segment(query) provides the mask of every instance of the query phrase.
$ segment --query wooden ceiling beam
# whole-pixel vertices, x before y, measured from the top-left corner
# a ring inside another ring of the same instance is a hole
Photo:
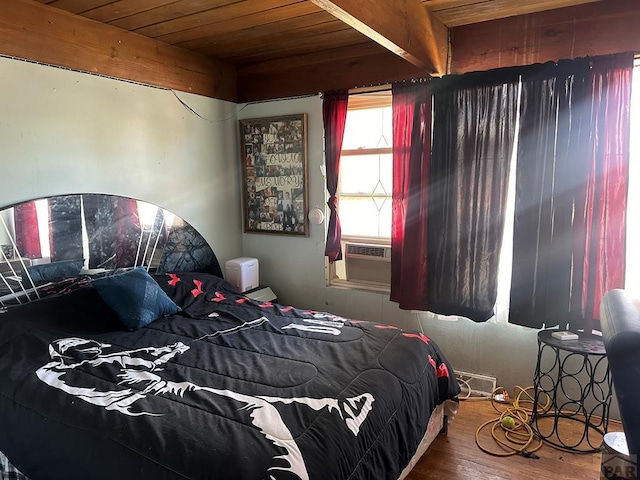
[[[235,66],[224,62],[212,60],[186,50],[55,8],[28,0],[3,0],[3,13],[0,17],[0,54],[4,55],[95,74],[232,101],[237,99],[237,76]]]
[[[637,0],[607,0],[607,2],[593,2],[582,5],[459,27],[451,29],[452,58],[451,64],[452,73],[463,73],[585,56],[603,55],[628,51],[640,51],[640,37],[637,33],[637,27],[640,23],[640,11],[637,7]],[[246,64],[238,67],[238,102],[255,101],[315,93],[340,88],[379,84],[424,76],[425,72],[373,42],[369,41],[358,45]]]
[[[443,23],[432,15],[419,0],[372,0],[368,1],[356,0],[310,0],[315,4],[384,47],[427,73],[434,75],[442,75],[446,73],[448,46],[448,32]]]

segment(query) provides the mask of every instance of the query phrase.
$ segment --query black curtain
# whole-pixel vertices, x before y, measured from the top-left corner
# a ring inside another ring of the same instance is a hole
[[[83,258],[82,232],[81,199],[80,195],[69,195],[65,196],[53,197],[49,199],[49,224],[50,240],[51,262],[67,260],[77,260]]]
[[[578,186],[586,184],[586,171],[582,169],[572,170],[572,157],[587,157],[589,111],[587,105],[589,66],[587,61],[569,63],[550,63],[523,75],[521,118],[521,137],[519,141],[517,165],[513,261],[509,322],[537,328],[569,323],[568,313],[571,309],[571,268],[576,259],[576,267],[580,268],[584,252],[573,253],[572,219],[575,196],[585,194]]]
[[[114,197],[104,195],[92,194],[82,195],[85,222],[88,239],[89,255],[89,268],[112,268],[114,263],[115,255],[116,234],[114,216]]]
[[[499,257],[502,242],[509,173],[517,119],[519,72],[513,68],[483,73],[449,77],[433,82],[433,150],[430,167],[427,242],[429,246],[427,275],[428,309],[436,313],[466,316],[475,321],[485,321],[493,316],[497,293],[497,276]]]
[[[628,107],[630,95],[630,75],[633,64],[633,55],[627,54],[612,62],[603,58],[570,60],[536,66],[523,71],[522,87],[521,128],[517,164],[513,260],[510,307],[510,322],[536,328],[556,326],[576,330],[589,327],[604,289],[623,287],[624,249],[624,213],[626,202],[626,171],[628,159]],[[609,121],[598,120],[600,110],[609,111]],[[596,276],[609,277],[601,282],[595,282]],[[603,72],[611,72],[611,78],[605,77]]]

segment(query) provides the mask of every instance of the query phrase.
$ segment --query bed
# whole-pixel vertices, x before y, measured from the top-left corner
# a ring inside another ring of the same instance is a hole
[[[1,275],[21,278],[21,287],[5,294],[0,309],[0,473],[16,469],[26,478],[101,478],[331,479],[396,479],[404,477],[443,426],[445,405],[451,406],[459,391],[451,367],[436,344],[421,332],[404,332],[396,327],[250,299],[224,280],[213,251],[189,225],[179,221],[178,237],[166,228],[140,236],[139,244],[155,245],[155,249],[137,257],[146,259],[146,265],[82,270],[74,275],[40,284],[14,269]],[[100,256],[111,259],[111,244]],[[198,246],[196,255],[187,246]]]

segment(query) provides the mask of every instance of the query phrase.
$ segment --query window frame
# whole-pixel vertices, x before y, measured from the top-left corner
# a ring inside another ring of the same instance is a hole
[[[390,284],[360,281],[346,279],[346,274],[344,278],[340,278],[337,273],[337,266],[346,273],[346,246],[346,242],[369,244],[384,247],[391,247],[391,237],[354,235],[343,235],[341,239],[343,258],[338,265],[331,263],[325,258],[325,275],[326,285],[334,287],[368,291],[378,293],[390,293]],[[390,107],[392,98],[390,85],[373,88],[357,89],[350,91],[348,110],[365,110]],[[347,149],[341,150],[341,156],[392,155],[393,147],[382,147]],[[392,191],[385,195],[378,193],[356,193],[342,194],[339,182],[337,196],[339,205],[341,196],[353,198],[379,198],[392,199]]]

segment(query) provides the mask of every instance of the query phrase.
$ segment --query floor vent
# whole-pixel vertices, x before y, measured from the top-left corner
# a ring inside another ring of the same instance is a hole
[[[455,375],[462,390],[460,396],[462,398],[471,396],[474,397],[490,397],[493,392],[496,388],[496,378],[489,376],[459,371],[455,371]]]

